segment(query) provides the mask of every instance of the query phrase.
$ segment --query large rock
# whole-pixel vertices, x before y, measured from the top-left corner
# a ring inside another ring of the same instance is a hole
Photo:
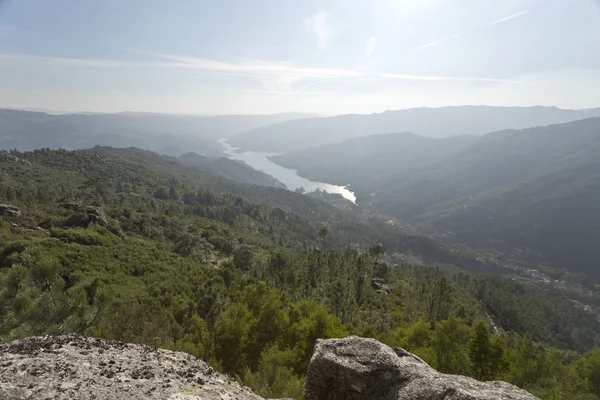
[[[389,347],[373,339],[367,339],[354,336],[343,339],[318,340],[309,367],[305,388],[305,400],[497,400],[503,399],[520,400],[534,400],[538,398],[508,383],[496,381],[483,383],[468,377],[439,373],[413,354],[401,349],[393,350]]]
[[[0,204],[0,215],[2,215],[12,217],[19,217],[21,216],[21,212],[19,208],[15,206],[3,204]]]
[[[50,337],[34,337],[0,345],[0,399],[97,399],[124,399],[217,400],[262,400],[234,380],[216,372],[207,364],[188,354],[100,339],[85,338],[75,335]]]
[[[105,227],[109,226],[109,222],[107,217],[103,210],[99,207],[88,207],[87,214],[88,214],[89,222],[96,223],[100,225]]]

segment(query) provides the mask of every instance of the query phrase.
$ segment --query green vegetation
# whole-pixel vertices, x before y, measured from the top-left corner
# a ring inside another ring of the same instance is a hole
[[[237,377],[265,396],[302,398],[303,380],[316,338],[343,337],[354,333],[411,350],[440,371],[512,382],[546,399],[597,399],[600,392],[600,352],[594,349],[600,342],[600,324],[594,314],[576,306],[560,292],[478,272],[503,271],[497,265],[480,262],[473,254],[445,247],[425,238],[404,235],[389,224],[348,213],[306,196],[280,189],[238,184],[154,154],[134,149],[95,148],[78,152],[41,150],[30,153],[0,153],[0,201],[20,207],[22,215],[0,217],[0,339],[6,340],[38,334],[74,332],[186,351]],[[423,261],[391,265],[390,261],[404,257]]]

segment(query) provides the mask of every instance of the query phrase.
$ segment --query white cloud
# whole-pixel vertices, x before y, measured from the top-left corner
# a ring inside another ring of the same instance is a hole
[[[324,11],[320,11],[320,12],[304,20],[304,24],[308,31],[315,36],[319,49],[324,50],[326,49],[331,39],[331,28],[329,24],[329,17],[328,13]]]
[[[370,38],[365,49],[365,54],[366,56],[370,56],[376,47],[378,42],[378,40],[376,36],[374,36]]]
[[[510,20],[524,15],[528,13],[527,9],[518,13],[499,19],[488,24],[489,26],[505,22]]]

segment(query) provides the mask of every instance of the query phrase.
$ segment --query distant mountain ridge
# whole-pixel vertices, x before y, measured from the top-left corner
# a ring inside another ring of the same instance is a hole
[[[337,143],[349,138],[397,132],[411,132],[421,136],[440,138],[467,135],[478,135],[505,129],[518,129],[562,123],[592,117],[600,117],[600,108],[581,110],[566,110],[553,107],[502,107],[480,106],[458,106],[438,108],[418,108],[390,111],[367,115],[353,114],[322,118],[307,118],[284,122],[243,132],[231,138],[229,142],[232,146],[247,150],[280,153],[294,151],[331,143]]]
[[[169,155],[178,156],[190,151],[207,155],[222,155],[222,147],[217,141],[245,130],[305,116],[305,114],[294,114],[211,116],[187,116],[134,113],[104,114],[75,114],[53,115],[41,112],[0,109],[0,148],[27,151],[42,148],[84,149],[97,145],[117,147],[128,147],[132,146],[150,150]]]

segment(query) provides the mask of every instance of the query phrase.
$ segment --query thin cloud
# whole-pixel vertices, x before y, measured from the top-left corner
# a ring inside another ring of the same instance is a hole
[[[383,78],[400,80],[421,81],[462,81],[469,82],[467,81],[480,82],[494,82],[498,83],[502,82],[505,83],[509,82],[514,83],[518,83],[518,81],[496,78],[474,77],[439,76],[424,75],[404,74],[399,74],[383,73],[378,75]]]
[[[497,20],[489,23],[488,25],[490,26],[505,22],[524,15],[528,13],[530,11],[526,10],[524,10],[522,11],[517,13]]]
[[[372,54],[376,47],[378,42],[378,38],[375,36],[374,36],[370,38],[365,49],[365,54],[366,56],[370,56]]]
[[[269,74],[286,76],[328,79],[342,78],[349,79],[361,77],[361,73],[353,70],[322,68],[311,68],[296,66],[283,62],[275,62],[259,60],[246,61],[236,63],[200,58],[162,54],[153,55],[168,61],[128,61],[93,59],[66,58],[41,56],[24,54],[0,54],[0,61],[7,63],[33,63],[69,67],[114,68],[162,68],[185,69],[237,74]]]
[[[318,80],[320,81],[313,82],[309,84],[303,86],[296,90],[297,91],[302,91],[306,89],[319,84],[325,81],[323,80]]]
[[[467,32],[460,32],[447,37],[443,38],[430,42],[418,46],[408,51],[408,53],[420,50],[426,48],[438,45],[449,40],[458,38],[467,34]]]
[[[324,11],[320,11],[320,12],[304,20],[304,24],[307,30],[316,38],[319,49],[324,50],[326,49],[330,41],[331,37],[331,28],[329,24],[329,17],[328,13]]]

